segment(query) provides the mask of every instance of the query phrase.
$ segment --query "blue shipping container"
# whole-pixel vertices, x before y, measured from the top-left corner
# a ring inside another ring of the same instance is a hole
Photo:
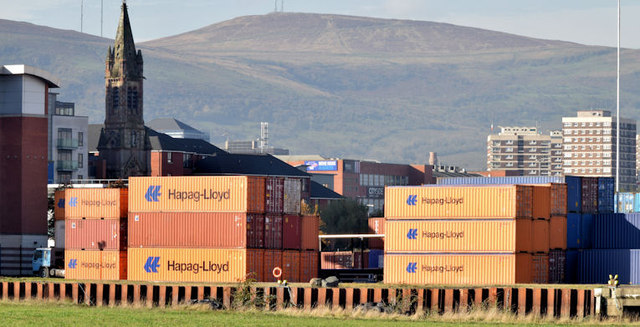
[[[633,212],[635,194],[633,193],[625,192],[615,193],[616,210],[615,213],[628,213]]]
[[[611,213],[615,212],[615,204],[614,200],[615,188],[614,177],[598,177],[598,213]]]
[[[621,249],[640,248],[640,213],[615,214],[599,214],[594,216],[592,231],[592,244],[594,249]]]
[[[594,214],[581,214],[581,218],[580,247],[578,248],[584,249],[588,249],[592,248],[592,238],[593,224]]]
[[[578,283],[578,276],[579,256],[580,252],[577,250],[566,250],[565,271],[565,278],[564,283]]]
[[[573,176],[565,176],[565,182],[567,185],[567,212],[572,212],[577,213],[582,212],[582,183],[581,177]]]
[[[576,249],[581,248],[581,214],[575,213],[567,213],[567,248],[572,249]]]
[[[640,249],[592,249],[582,251],[578,257],[579,267],[578,271],[580,283],[591,284],[606,284],[609,279],[609,274],[613,275],[617,274],[620,284],[636,284],[640,283]]]
[[[560,183],[565,183],[565,177],[557,176],[510,176],[506,177],[462,177],[440,178],[437,179],[437,185],[483,185],[516,184],[537,184]]]
[[[383,268],[384,256],[384,250],[376,249],[370,249],[369,254],[369,268]]]
[[[634,199],[633,208],[632,212],[640,212],[640,193],[635,193]]]

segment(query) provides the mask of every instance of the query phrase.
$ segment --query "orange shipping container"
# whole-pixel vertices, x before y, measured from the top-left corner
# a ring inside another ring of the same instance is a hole
[[[130,212],[240,212],[263,213],[265,208],[265,177],[233,176],[209,176],[207,177],[133,177],[129,179],[130,191]]]
[[[368,234],[385,234],[385,227],[384,229],[385,221],[385,217],[378,217],[374,218],[368,218]],[[368,242],[370,249],[384,249],[384,238],[369,238]]]
[[[532,283],[540,283],[545,284],[549,282],[549,254],[534,254],[532,258],[532,267],[533,265],[532,274]]]
[[[543,219],[534,219],[533,222],[532,250],[532,252],[537,252],[548,253],[550,247],[549,244],[549,220]]]
[[[57,190],[54,194],[54,219],[57,220],[64,220],[65,218],[65,191],[63,190]]]
[[[129,280],[142,281],[194,282],[238,282],[254,275],[259,269],[261,251],[249,249],[180,249],[158,248],[128,248],[128,272]]]
[[[532,199],[533,187],[521,185],[472,185],[470,186],[427,186],[389,187],[385,188],[385,216],[387,220],[394,219],[440,219],[447,218],[466,219],[481,218],[486,219],[497,218],[532,218]]]
[[[300,256],[300,279],[299,277],[300,282],[307,282],[314,278],[318,277],[318,251],[301,251]]]
[[[129,229],[128,238],[130,247],[186,248],[247,248],[262,244],[264,234],[258,223],[264,224],[263,214],[231,213],[211,213],[207,212],[181,213],[151,212],[147,213],[129,213]]]
[[[390,220],[386,222],[385,252],[454,252],[458,253],[487,252],[499,252],[503,253],[528,252],[532,251],[532,219],[510,219],[506,220]]]
[[[67,219],[65,222],[65,240],[64,244],[66,249],[75,250],[126,250],[127,246],[127,220],[125,219]]]
[[[285,280],[289,282],[299,282],[300,274],[300,251],[292,250],[284,250],[282,257],[282,265],[283,275],[280,279]]]
[[[551,190],[550,184],[545,185],[533,185],[533,218],[550,219],[551,203]]]
[[[552,216],[549,223],[549,249],[567,249],[567,216]]]
[[[264,250],[264,258],[263,273],[264,279],[263,281],[267,282],[271,282],[275,281],[279,279],[282,280],[282,275],[278,278],[273,276],[273,272],[274,268],[278,267],[282,270],[283,269],[282,264],[282,250]]]
[[[399,254],[385,253],[384,274],[384,282],[388,284],[403,284],[420,285],[429,284],[452,285],[503,285],[519,283],[531,283],[532,255],[527,253],[508,254]]]
[[[301,250],[314,250],[318,251],[319,241],[318,242],[319,228],[319,224],[320,218],[317,216],[301,216]]]
[[[93,251],[71,250],[65,250],[65,279],[93,280],[127,280],[127,251]]]
[[[121,188],[102,188],[98,189],[84,188],[69,188],[65,190],[65,219],[117,219],[126,217],[128,210],[128,190]]]

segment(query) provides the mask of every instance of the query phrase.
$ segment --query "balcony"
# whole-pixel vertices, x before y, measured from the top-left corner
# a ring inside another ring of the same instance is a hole
[[[57,171],[74,171],[78,169],[78,161],[62,160],[58,160],[57,163],[56,167]]]
[[[78,140],[76,139],[66,138],[62,138],[57,140],[57,148],[60,149],[77,149],[78,147]]]

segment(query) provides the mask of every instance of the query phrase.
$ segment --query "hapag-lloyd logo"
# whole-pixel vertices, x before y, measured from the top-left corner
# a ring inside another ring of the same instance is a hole
[[[418,262],[409,262],[405,270],[409,273],[417,273],[418,271],[428,273],[460,273],[464,272],[464,265],[457,266],[451,265],[420,265],[420,268],[418,269]]]
[[[167,192],[167,199],[172,200],[189,201],[198,202],[201,200],[221,201],[230,199],[231,192],[228,188],[226,191],[220,191],[212,189],[206,189],[194,191],[186,191],[174,189],[169,189]],[[145,198],[147,202],[159,202],[162,194],[160,191],[162,185],[150,185],[145,194]]]
[[[415,206],[419,204],[424,205],[460,205],[464,203],[464,197],[456,198],[451,197],[435,198],[421,197],[419,201],[417,195],[409,195],[406,201],[407,205],[411,206]]]

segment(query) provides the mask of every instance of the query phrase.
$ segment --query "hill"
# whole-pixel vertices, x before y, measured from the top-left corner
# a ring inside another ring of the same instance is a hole
[[[597,108],[615,110],[615,49],[531,38],[449,24],[320,14],[275,13],[266,15],[241,17],[175,36],[139,43],[145,62],[145,118],[174,117],[210,133],[215,144],[225,139],[250,139],[259,136],[259,121],[270,121],[270,140],[274,146],[290,148],[296,154],[317,154],[347,158],[370,158],[386,162],[425,162],[429,151],[438,151],[441,161],[479,169],[486,169],[486,138],[492,121],[496,126],[537,125],[547,129],[559,129],[562,116],[575,116],[575,110]],[[61,99],[76,102],[79,114],[89,115],[91,123],[104,120],[104,60],[107,48],[114,41],[93,36],[23,23],[0,20],[0,62],[29,64],[50,71],[62,80]],[[638,118],[640,73],[639,51],[626,49],[622,54],[622,108],[625,117]]]

